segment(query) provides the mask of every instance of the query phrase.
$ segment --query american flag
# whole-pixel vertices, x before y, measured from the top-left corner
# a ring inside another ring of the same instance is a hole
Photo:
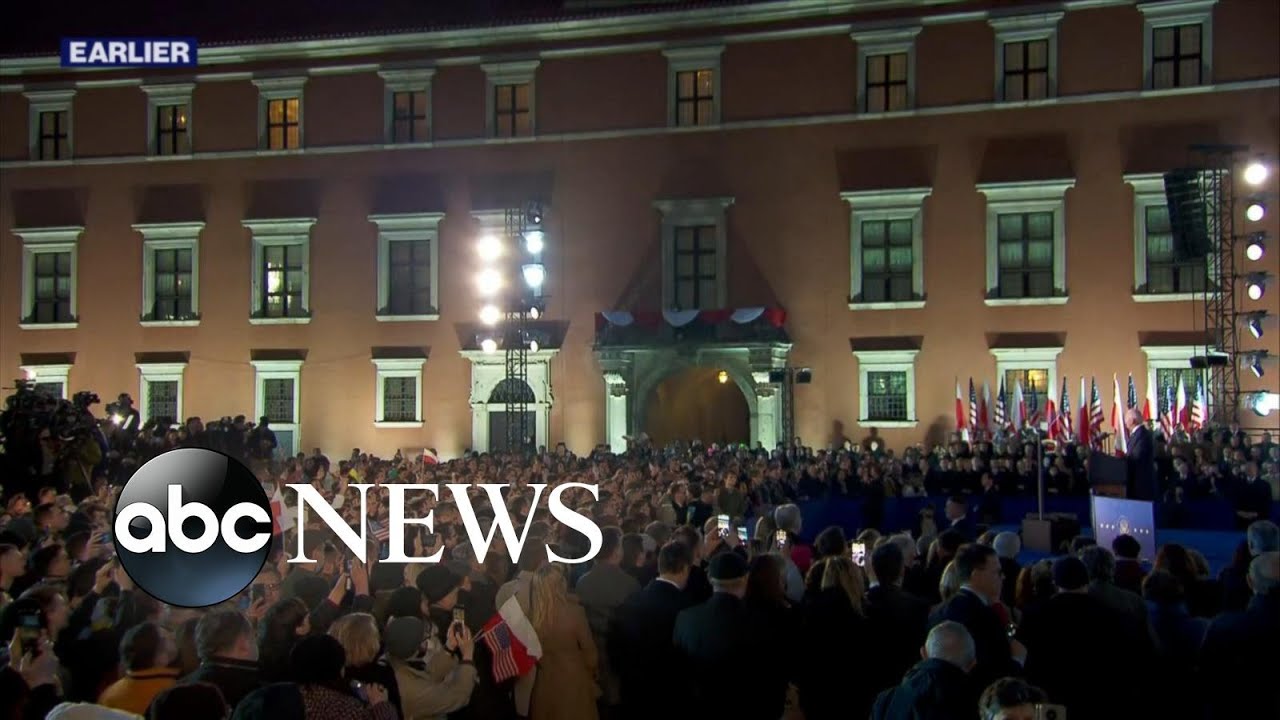
[[[1193,429],[1199,429],[1203,427],[1206,419],[1207,411],[1207,407],[1204,384],[1202,378],[1197,378],[1196,394],[1191,406],[1190,425]]]
[[[1006,409],[1006,398],[1003,377],[1000,382],[994,413],[993,424],[994,428],[1000,430],[1006,429],[1007,422]]]
[[[524,675],[536,665],[537,658],[541,656],[541,646],[531,624],[524,614],[516,598],[512,597],[501,607],[496,615],[485,624],[481,631],[481,637],[490,651],[495,682],[500,683],[508,679]]]
[[[976,391],[972,377],[969,380],[969,423],[971,428],[975,431],[980,427],[979,422],[979,411]]]
[[[1174,391],[1172,386],[1166,387],[1166,406],[1164,412],[1160,413],[1159,420],[1162,432],[1166,438],[1171,438],[1176,424],[1174,419],[1175,405]]]
[[[1061,406],[1058,417],[1058,437],[1064,441],[1068,440],[1072,432],[1072,420],[1067,379],[1064,375],[1061,398]]]
[[[373,533],[375,539],[379,542],[386,542],[389,538],[389,523],[385,525],[376,520],[369,520],[369,526]]]
[[[1034,428],[1039,425],[1041,419],[1037,399],[1037,390],[1034,379],[1029,379],[1029,391],[1026,396],[1026,405],[1025,422],[1026,426]],[[1046,388],[1040,388],[1043,392]]]
[[[1096,383],[1096,378],[1091,378],[1091,386],[1089,412],[1090,436],[1093,440],[1095,445],[1101,440],[1101,429],[1105,420],[1100,397]]]

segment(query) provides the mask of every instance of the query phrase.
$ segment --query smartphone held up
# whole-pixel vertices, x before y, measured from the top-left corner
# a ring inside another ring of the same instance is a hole
[[[851,553],[851,559],[854,564],[860,567],[865,567],[866,553],[866,543],[852,542],[854,543],[850,543]]]

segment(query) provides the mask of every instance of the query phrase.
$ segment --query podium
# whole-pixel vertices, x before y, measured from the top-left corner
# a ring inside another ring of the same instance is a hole
[[[1091,494],[1099,496],[1117,498],[1126,498],[1128,485],[1128,464],[1126,459],[1098,451],[1093,451],[1089,458],[1089,479]]]

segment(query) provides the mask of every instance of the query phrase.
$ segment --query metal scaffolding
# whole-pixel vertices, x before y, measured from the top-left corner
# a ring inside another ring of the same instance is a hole
[[[1210,250],[1207,259],[1208,279],[1204,286],[1203,299],[1205,340],[1203,370],[1207,409],[1206,422],[1228,424],[1236,421],[1240,403],[1237,268],[1238,235],[1236,229],[1236,197],[1234,169],[1246,147],[1222,145],[1197,145],[1190,148],[1199,160],[1201,196],[1204,202],[1206,226]]]

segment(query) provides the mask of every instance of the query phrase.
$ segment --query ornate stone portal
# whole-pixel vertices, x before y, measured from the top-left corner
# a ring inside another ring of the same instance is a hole
[[[506,412],[505,402],[494,394],[506,378],[505,354],[501,352],[487,353],[476,350],[465,350],[460,352],[471,364],[471,382],[470,403],[472,410],[472,449],[478,452],[488,452],[491,448],[490,428],[493,415]],[[550,409],[554,400],[551,383],[550,360],[558,352],[557,348],[527,353],[527,392],[532,393],[532,401],[526,405],[534,415],[534,441],[537,446],[548,445]],[[521,390],[503,386],[502,391],[517,392]],[[501,446],[501,441],[495,438],[494,442]]]
[[[780,342],[763,342],[734,345],[672,346],[668,347],[599,349],[596,353],[606,387],[606,441],[616,452],[626,447],[625,437],[643,430],[650,395],[656,386],[667,377],[692,367],[712,367],[724,370],[744,394],[750,415],[750,432],[753,444],[758,443],[769,449],[774,448],[783,433],[784,423],[781,384],[769,382],[770,371],[786,368],[792,344]]]

